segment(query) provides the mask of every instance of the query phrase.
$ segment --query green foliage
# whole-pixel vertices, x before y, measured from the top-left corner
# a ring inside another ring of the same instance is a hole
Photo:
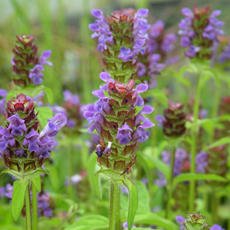
[[[12,204],[12,214],[15,221],[19,218],[21,212],[24,205],[25,193],[26,189],[29,184],[29,181],[15,181],[13,185],[13,189]]]
[[[39,107],[36,109],[38,112],[38,116],[37,116],[42,128],[44,128],[47,123],[48,123],[47,120],[48,119],[52,118],[53,117],[53,113],[50,107]]]
[[[35,185],[36,189],[40,194],[41,190],[41,176],[39,175],[40,176],[33,177],[31,180],[34,185]]]
[[[102,229],[107,230],[109,226],[109,222],[108,219],[102,216],[96,215],[91,215],[83,217],[77,221],[72,225],[65,229],[68,230],[104,230]]]

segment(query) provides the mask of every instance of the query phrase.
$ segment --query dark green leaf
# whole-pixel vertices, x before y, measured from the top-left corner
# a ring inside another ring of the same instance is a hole
[[[223,138],[222,138],[213,143],[212,144],[205,147],[204,150],[206,150],[222,145],[229,144],[230,142],[230,137],[225,137]]]
[[[28,186],[29,182],[30,181],[23,181],[25,182],[19,181],[15,181],[13,184],[13,188],[12,205],[12,214],[15,221],[19,218],[21,211],[24,205],[24,201],[26,188]]]

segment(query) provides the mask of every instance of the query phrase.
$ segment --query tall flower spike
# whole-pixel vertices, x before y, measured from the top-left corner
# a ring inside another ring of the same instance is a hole
[[[144,106],[144,101],[139,94],[149,89],[147,84],[140,84],[135,87],[135,81],[138,69],[137,62],[138,53],[144,53],[145,49],[146,40],[148,36],[146,31],[149,27],[145,18],[149,10],[141,9],[137,11],[130,9],[119,11],[114,11],[110,17],[105,18],[100,10],[92,10],[92,14],[99,19],[88,27],[95,32],[92,36],[92,38],[98,37],[98,50],[101,50],[104,55],[103,61],[106,72],[101,72],[100,77],[106,84],[100,86],[100,90],[93,91],[93,95],[99,99],[92,105],[87,106],[84,115],[90,124],[89,131],[97,130],[101,138],[96,148],[96,153],[98,156],[98,162],[101,166],[105,167],[122,175],[132,171],[131,167],[135,164],[136,160],[135,151],[139,142],[143,142],[147,140],[149,136],[149,132],[145,130],[155,125],[142,115],[152,113],[153,109],[151,106]],[[136,107],[144,107],[137,114]]]
[[[16,99],[7,101],[6,111],[5,115],[7,119],[6,122],[6,128],[0,126],[0,148],[1,154],[0,154],[4,161],[6,166],[11,170],[12,174],[19,176],[21,172],[24,176],[28,174],[32,173],[38,168],[42,166],[44,162],[50,155],[50,153],[56,144],[51,138],[56,135],[59,130],[66,124],[67,119],[64,114],[58,114],[49,120],[49,122],[41,133],[39,134],[38,128],[38,124],[37,115],[34,110],[34,104],[33,100],[23,94],[18,94]]]
[[[48,61],[45,60],[50,57],[51,53],[51,51],[50,50],[44,51],[40,57],[38,57],[37,53],[38,47],[33,43],[34,39],[34,35],[27,35],[23,34],[21,35],[16,37],[17,39],[15,44],[15,48],[13,50],[14,55],[11,60],[13,67],[12,69],[14,74],[13,78],[13,82],[17,85],[21,85],[25,86],[32,83],[37,85],[42,83],[44,76],[42,72],[40,72],[44,70],[44,65],[48,65],[52,66],[52,63]]]
[[[93,15],[98,18],[94,24],[90,24],[89,27],[94,33],[91,38],[98,38],[98,50],[102,51],[104,55],[103,61],[105,70],[110,73],[111,78],[122,82],[127,83],[131,79],[136,79],[137,75],[137,67],[136,69],[137,55],[140,53],[144,54],[145,50],[146,40],[148,37],[147,30],[150,28],[145,17],[147,17],[148,11],[147,9],[141,9],[136,12],[135,10],[131,9],[124,9],[120,11],[114,11],[111,16],[107,16],[107,20],[103,14],[100,10],[92,10]]]
[[[182,35],[181,40],[181,46],[187,48],[185,52],[185,56],[192,58],[210,60],[215,52],[216,46],[218,42],[218,35],[225,33],[220,29],[225,23],[215,18],[222,13],[220,10],[216,10],[211,13],[209,7],[199,9],[197,6],[194,6],[192,11],[187,8],[182,8],[182,14],[187,17],[181,20],[179,24],[180,29],[178,33],[180,35]]]
[[[171,57],[169,56],[174,48],[174,44],[177,38],[175,34],[166,34],[164,25],[164,21],[158,20],[155,24],[151,25],[149,33],[149,38],[146,47],[146,51],[144,55],[139,54],[139,62],[138,64],[139,68],[138,72],[138,76],[141,81],[145,83],[147,82],[150,88],[156,87],[156,78],[160,73],[167,65],[178,61],[178,56]]]

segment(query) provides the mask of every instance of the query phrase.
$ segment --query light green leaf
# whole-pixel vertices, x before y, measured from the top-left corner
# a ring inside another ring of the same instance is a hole
[[[173,183],[173,185],[174,187],[177,183],[186,181],[203,180],[210,180],[221,181],[225,182],[228,181],[224,178],[220,176],[213,174],[201,174],[187,173],[183,173],[174,178]]]
[[[19,94],[21,94],[17,91],[12,91],[11,89],[10,93],[9,91],[6,97],[6,101],[7,101],[14,98]]]
[[[40,107],[36,108],[37,113],[38,111],[38,116],[37,116],[42,128],[44,128],[47,123],[48,123],[47,120],[48,119],[52,118],[53,117],[53,113],[50,107]]]
[[[53,92],[49,87],[45,87],[44,90],[48,103],[52,105],[53,103]]]
[[[155,98],[160,102],[165,105],[168,105],[168,99],[163,91],[155,88],[154,89],[150,91],[151,95]]]
[[[108,219],[102,216],[98,215],[91,215],[83,217],[77,221],[72,225],[64,229],[67,230],[108,230],[109,228],[109,223]]]
[[[222,145],[229,144],[230,142],[230,137],[226,137],[222,138],[213,143],[212,144],[205,147],[204,150],[205,151],[212,148]]]
[[[214,78],[216,85],[216,87],[220,87],[220,83],[219,76],[216,70],[211,68],[207,68],[202,71],[202,73],[204,73],[205,75],[205,73],[210,75]]]
[[[87,170],[88,174],[87,172],[89,182],[90,184],[91,189],[90,189],[93,193],[94,191],[92,177],[93,173],[95,170],[95,166],[97,162],[97,155],[92,153],[89,158],[88,161]]]
[[[41,179],[40,174],[39,176],[33,177],[31,181],[32,181],[32,182],[35,186],[38,192],[40,193],[41,191]]]
[[[156,157],[151,156],[147,156],[149,160],[153,162],[156,168],[163,173],[166,179],[168,179],[169,175],[169,168],[166,164]]]
[[[12,215],[15,221],[19,218],[21,212],[24,205],[25,192],[27,187],[29,183],[29,181],[23,181],[25,182],[19,181],[15,181],[13,184],[13,188],[12,205]]]
[[[129,192],[129,200],[128,217],[127,221],[128,223],[128,229],[130,230],[132,226],[133,221],[135,216],[138,205],[138,192],[136,184],[130,179],[129,178],[125,178],[127,179],[123,180],[123,183],[127,188]]]
[[[142,224],[155,225],[158,227],[162,227],[163,229],[170,230],[179,230],[179,227],[177,225],[170,221],[166,219],[161,217],[156,214],[149,212],[139,212],[135,217],[134,223]]]
[[[99,199],[102,200],[102,194],[101,181],[101,177],[100,172],[95,172],[94,174],[93,172],[92,178],[95,191]]]

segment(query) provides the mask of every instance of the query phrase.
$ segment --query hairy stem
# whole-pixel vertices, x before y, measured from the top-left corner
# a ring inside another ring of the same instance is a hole
[[[33,217],[33,223],[32,221],[33,226],[33,230],[37,230],[38,228],[38,224],[37,217],[38,219],[37,212],[37,191],[36,187],[32,182],[32,205],[33,215],[32,219]]]
[[[174,145],[173,147],[172,154],[171,154],[170,171],[169,180],[167,186],[167,196],[166,207],[165,218],[168,218],[169,217],[170,209],[170,203],[172,191],[173,179],[174,166],[175,158],[175,151],[176,149]]]
[[[109,224],[109,230],[120,230],[120,189],[119,185],[111,181],[110,184],[110,207]]]
[[[197,123],[199,112],[199,106],[200,88],[200,76],[198,73],[197,78],[197,83],[195,99],[194,104],[194,111],[193,117],[194,121],[194,126],[192,130],[192,137],[191,156],[191,164],[190,171],[191,173],[195,173],[196,171],[196,162],[195,162],[197,150],[197,130],[198,132]],[[189,200],[189,211],[192,212],[194,211],[195,193],[195,181],[191,181],[190,183]]]
[[[25,198],[26,215],[26,230],[32,230],[31,217],[31,204],[30,197],[30,193],[29,184],[26,189]]]

